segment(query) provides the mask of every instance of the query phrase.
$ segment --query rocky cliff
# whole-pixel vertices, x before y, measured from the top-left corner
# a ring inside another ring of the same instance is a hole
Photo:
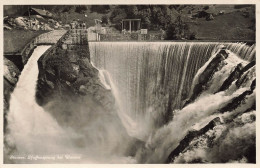
[[[110,113],[114,106],[114,99],[111,91],[105,88],[98,77],[99,73],[97,69],[93,67],[89,59],[90,58],[89,53],[88,44],[86,40],[83,36],[77,36],[76,32],[70,32],[63,41],[51,49],[38,60],[39,72],[36,95],[36,99],[39,105],[43,106],[48,111],[54,115],[61,124],[70,124],[69,120],[73,121],[73,126],[78,124],[71,118],[84,115],[83,113],[91,115],[95,115],[95,113]],[[75,44],[70,40],[77,38],[81,38],[80,44],[76,39],[77,44]],[[87,122],[88,119],[84,120]]]
[[[10,95],[13,91],[16,84],[20,75],[20,71],[15,64],[11,61],[5,58],[4,59],[4,116],[6,116],[6,113],[9,108]],[[4,118],[5,120],[5,117]]]
[[[204,65],[198,73],[193,82],[193,87],[189,98],[182,110],[192,107],[192,104],[198,104],[204,98],[208,96],[208,100],[203,105],[206,110],[211,102],[210,96],[215,97],[216,104],[219,100],[218,95],[223,100],[230,96],[233,97],[227,101],[225,101],[216,108],[211,108],[213,115],[204,121],[196,124],[189,130],[184,138],[180,141],[178,146],[171,152],[166,161],[168,163],[198,163],[209,162],[214,163],[237,162],[243,162],[256,163],[256,140],[255,133],[256,129],[255,122],[256,118],[255,89],[256,80],[255,71],[255,61],[248,63],[236,58],[234,55],[224,48],[223,48],[205,65]]]

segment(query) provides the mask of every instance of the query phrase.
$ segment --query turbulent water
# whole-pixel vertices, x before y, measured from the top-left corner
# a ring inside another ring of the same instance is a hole
[[[223,121],[233,115],[239,114],[252,106],[255,102],[255,90],[247,96],[243,106],[230,111],[230,113],[215,113],[250,88],[252,82],[255,78],[255,71],[254,67],[246,71],[243,82],[238,88],[234,81],[229,88],[223,91],[219,91],[223,82],[227,79],[238,64],[245,66],[251,61],[255,59],[255,45],[250,47],[241,43],[189,43],[155,42],[148,43],[138,42],[90,42],[91,63],[99,70],[99,77],[101,82],[106,89],[111,90],[116,100],[117,114],[125,129],[127,136],[119,129],[120,124],[110,124],[102,131],[96,126],[110,122],[102,118],[88,128],[92,134],[88,135],[81,135],[76,131],[60,126],[54,117],[47,112],[35,102],[35,89],[38,73],[37,60],[50,46],[41,46],[37,47],[23,70],[16,87],[11,97],[8,118],[8,132],[6,136],[9,150],[6,155],[38,156],[55,157],[44,159],[22,159],[13,161],[20,163],[36,162],[51,163],[55,162],[94,163],[164,163],[170,154],[179,144],[188,132],[193,129],[199,130],[214,118],[221,117]],[[224,64],[217,68],[213,76],[209,81],[207,88],[192,101],[186,105],[187,100],[192,98],[192,94],[201,77],[207,70],[208,66],[223,45],[228,49],[229,55]],[[174,162],[178,163],[192,161],[196,155],[205,158],[209,162],[225,162],[216,156],[220,153],[214,152],[209,153],[205,148],[198,148],[187,151],[175,158]],[[243,137],[255,135],[255,126],[251,124],[233,131],[227,136],[239,136],[236,132],[247,129],[251,131],[243,133]],[[80,159],[56,160],[58,155],[71,154],[80,155]],[[226,144],[233,143],[231,139],[223,139]],[[84,141],[83,146],[74,142]],[[87,143],[91,141],[96,143]],[[99,130],[102,135],[98,134]]]
[[[45,154],[47,155],[59,151],[59,147],[62,143],[65,148],[64,139],[64,135],[61,136],[62,130],[57,123],[54,118],[52,118],[50,114],[45,112],[42,107],[37,104],[35,100],[35,91],[38,74],[38,66],[37,61],[40,57],[50,46],[38,46],[34,51],[32,55],[21,74],[18,82],[14,91],[11,96],[9,113],[8,114],[8,135],[6,136],[6,140],[8,143],[16,152],[10,154],[11,157],[16,155],[23,156],[39,154]],[[26,163],[31,160],[23,159],[13,160],[17,162]]]
[[[183,102],[188,96],[193,79],[199,68],[203,66],[222,43],[192,43],[154,42],[150,43],[140,42],[115,42],[111,43],[105,42],[92,42],[90,45],[91,59],[94,65],[99,69],[106,70],[110,75],[112,80],[120,94],[118,99],[124,108],[123,113],[129,116],[127,123],[134,121],[127,127],[133,126],[129,132],[138,129],[137,137],[144,140],[154,129],[163,125],[168,122],[172,115],[172,111],[181,108]],[[239,57],[249,61],[254,60],[255,56],[255,46],[250,47],[243,43],[225,43],[224,45],[233,52],[236,53]],[[133,128],[138,126],[138,128]]]
[[[8,114],[8,132],[5,138],[6,143],[5,150],[5,159],[7,163],[79,163],[131,163],[133,159],[125,157],[121,154],[117,156],[120,151],[115,149],[122,142],[128,143],[127,139],[124,138],[125,134],[120,132],[114,118],[105,118],[110,116],[104,116],[92,120],[94,121],[81,129],[88,133],[88,135],[79,134],[78,131],[68,127],[61,126],[51,114],[36,103],[35,98],[35,92],[38,74],[38,66],[37,61],[40,57],[50,46],[38,46],[34,51],[24,68],[14,91],[11,96],[9,113]],[[113,149],[114,155],[108,156]],[[104,125],[109,122],[114,122],[111,124]],[[115,135],[119,133],[121,135]]]

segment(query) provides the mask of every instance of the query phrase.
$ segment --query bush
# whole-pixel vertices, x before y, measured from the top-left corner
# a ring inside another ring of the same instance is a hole
[[[111,14],[110,17],[110,21],[115,24],[115,28],[119,30],[121,29],[121,22],[123,18],[124,20],[127,16],[126,11],[122,8],[115,8]]]
[[[107,15],[103,15],[101,19],[103,24],[108,24],[108,16]]]
[[[209,9],[209,6],[206,6],[202,9],[207,10]]]
[[[70,13],[75,11],[76,7],[74,6],[65,6],[62,12],[65,13],[66,12]]]
[[[110,19],[111,22],[116,25],[115,27],[119,29],[121,29],[120,23],[122,19],[127,19],[125,18],[132,19],[141,19],[141,26],[142,28],[146,28],[152,30],[159,30],[160,28],[166,30],[167,27],[172,21],[173,23],[176,17],[176,13],[174,9],[170,9],[168,6],[164,5],[131,5],[129,6],[117,6],[113,11],[111,14]]]
[[[167,29],[166,30],[166,40],[179,40],[184,39],[182,38],[189,39],[190,37],[190,29],[188,25],[183,21],[180,15],[179,15],[176,20],[176,21],[168,25]]]
[[[91,8],[92,13],[93,12],[102,13],[106,13],[110,10],[110,6],[108,5],[92,5]]]
[[[247,7],[250,7],[254,5],[235,5],[234,7],[235,9],[239,9]]]
[[[84,5],[78,5],[80,6],[76,6],[75,12],[82,14],[83,13],[88,9],[88,7]]]
[[[195,40],[196,38],[196,32],[192,32],[189,36],[189,40]]]

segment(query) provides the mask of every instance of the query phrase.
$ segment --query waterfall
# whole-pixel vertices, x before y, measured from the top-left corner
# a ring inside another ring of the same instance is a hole
[[[49,152],[45,150],[56,150],[55,148],[51,149],[54,144],[59,143],[56,138],[60,133],[60,129],[58,125],[51,117],[48,113],[45,113],[43,109],[35,102],[35,90],[38,74],[38,68],[37,61],[40,57],[50,46],[38,46],[34,51],[19,78],[19,80],[14,91],[11,96],[10,103],[10,107],[8,115],[8,127],[9,133],[7,137],[7,141],[12,145],[16,145],[15,146],[18,152],[21,152],[21,154],[31,153],[35,153],[36,151]],[[43,138],[49,143],[42,143]],[[39,144],[39,148],[33,145],[35,144]],[[48,137],[48,141],[44,138]]]
[[[190,129],[200,129],[211,120],[217,117],[227,118],[227,116],[237,115],[254,105],[255,99],[255,90],[250,96],[246,97],[244,108],[233,109],[228,115],[214,114],[226,105],[247,92],[251,93],[251,91],[246,91],[254,79],[254,68],[249,70],[252,73],[246,73],[249,79],[246,82],[243,87],[236,89],[237,85],[233,82],[229,89],[223,92],[218,92],[218,90],[224,82],[229,77],[236,66],[240,64],[244,67],[251,61],[255,59],[255,45],[249,46],[243,43],[190,43],[156,42],[147,43],[137,42],[114,42],[110,43],[104,42],[91,42],[90,47],[91,59],[94,65],[103,72],[105,71],[110,77],[110,85],[117,101],[123,108],[118,109],[129,117],[120,117],[123,123],[126,123],[130,120],[135,122],[135,126],[131,127],[127,124],[128,132],[135,133],[130,135],[140,139],[146,143],[145,148],[139,150],[136,155],[137,162],[148,163],[163,163],[172,150],[176,148],[178,144],[184,137]],[[190,97],[198,82],[202,79],[209,82],[208,89],[202,92],[194,103],[189,104],[183,108],[183,102]],[[212,62],[221,48],[228,48],[228,57],[224,62],[213,69],[209,69]],[[214,72],[213,78],[204,77],[200,77],[210,72]],[[178,158],[180,162],[188,162],[187,158]],[[254,127],[249,128],[252,130],[250,136],[254,135]],[[191,154],[187,154],[189,159],[196,157]],[[207,156],[205,149],[203,157]],[[135,132],[137,127],[138,132]],[[196,154],[201,154],[195,151]]]
[[[19,80],[11,96],[10,103],[10,107],[7,119],[8,121],[8,133],[6,137],[6,142],[7,140],[9,146],[15,147],[16,152],[12,153],[14,155],[24,156],[40,154],[45,155],[62,152],[69,146],[67,137],[66,133],[59,125],[56,121],[49,113],[45,112],[43,108],[38,105],[35,100],[35,90],[37,81],[38,73],[38,66],[37,61],[40,57],[50,46],[38,46],[34,51],[24,68],[19,78]],[[29,158],[18,160],[22,163],[27,163]]]
[[[200,159],[206,162],[231,162],[243,159],[239,154],[244,142],[249,145],[255,143],[251,139],[247,142],[246,138],[255,136],[255,127],[254,122],[255,112],[253,108],[255,104],[255,65],[248,63],[255,59],[255,45],[249,46],[243,43],[165,42],[89,42],[92,66],[98,70],[100,83],[105,89],[112,92],[115,99],[115,113],[100,113],[88,112],[79,106],[77,113],[73,111],[69,123],[78,122],[80,126],[76,128],[60,124],[58,120],[63,114],[53,115],[35,102],[35,89],[37,81],[38,71],[37,59],[51,46],[38,46],[25,66],[10,99],[10,106],[7,118],[8,123],[5,137],[7,154],[11,161],[11,156],[21,156],[25,159],[12,160],[16,163],[163,163],[167,162],[174,163],[188,163]],[[219,124],[210,131],[205,132],[209,124],[217,119]],[[203,143],[207,141],[208,136],[217,143],[209,147]],[[65,159],[68,155],[76,154],[76,159]],[[188,150],[178,150],[187,144],[191,146]],[[187,136],[189,141],[181,144]],[[237,132],[243,132],[241,138]],[[195,139],[189,138],[196,135]],[[234,144],[239,144],[237,148]],[[230,155],[225,156],[225,152]]]
[[[10,107],[7,118],[8,122],[8,132],[5,136],[5,140],[7,144],[5,147],[5,159],[12,163],[80,163],[130,163],[134,162],[131,158],[123,156],[123,154],[118,154],[124,149],[128,147],[128,138],[119,128],[120,126],[114,116],[96,114],[94,119],[85,126],[78,130],[68,127],[61,126],[53,115],[37,104],[35,100],[35,93],[38,75],[38,66],[37,61],[41,56],[50,46],[38,46],[34,51],[24,68],[19,78],[19,80],[11,96]],[[107,87],[111,87],[107,84],[105,84],[108,79],[103,78],[103,82]],[[121,147],[117,149],[122,141],[126,147]],[[74,123],[79,121],[70,121]],[[83,117],[83,122],[85,122]]]
[[[169,121],[172,117],[172,111],[181,108],[184,100],[188,97],[193,79],[198,70],[206,63],[219,46],[225,45],[230,51],[235,53],[244,59],[250,61],[255,58],[255,46],[248,46],[243,43],[236,43],[198,42],[194,43],[180,42],[107,42],[90,42],[89,47],[90,45],[91,60],[98,69],[106,70],[110,75],[117,89],[120,93],[120,101],[124,109],[124,113],[140,125],[138,129],[145,129],[145,131],[141,131],[143,136],[146,131],[146,138],[154,129],[163,125]],[[146,127],[141,123],[146,122]]]

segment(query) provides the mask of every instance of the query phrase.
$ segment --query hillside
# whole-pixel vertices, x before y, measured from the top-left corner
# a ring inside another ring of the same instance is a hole
[[[225,14],[216,16],[215,15],[214,20],[207,21],[205,18],[198,18],[193,22],[189,24],[192,30],[196,32],[197,34],[197,38],[199,39],[214,40],[255,40],[255,15],[253,10],[244,8],[244,10],[236,10],[232,11],[231,9],[228,10],[229,12]]]
[[[90,27],[96,25],[94,19],[98,19],[103,21],[103,26],[109,27],[112,29],[118,29],[112,33],[118,33],[117,30],[121,31],[121,20],[126,18],[141,19],[141,29],[148,29],[148,33],[162,30],[166,31],[166,35],[165,39],[172,40],[191,40],[195,39],[200,40],[224,40],[255,41],[255,5],[60,5],[56,6],[50,5],[46,5],[38,6],[40,5],[32,7],[49,10],[54,16],[52,17],[63,25],[68,24],[75,20],[85,22],[87,27]],[[4,6],[4,16],[22,16],[30,6],[19,6]],[[181,20],[177,21],[180,15]]]

